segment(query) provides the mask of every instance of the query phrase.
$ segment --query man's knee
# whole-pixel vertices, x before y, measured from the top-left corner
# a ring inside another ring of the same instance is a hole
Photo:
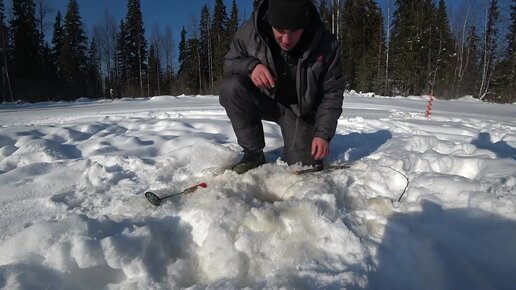
[[[243,93],[243,92],[248,91],[249,83],[249,78],[239,75],[231,75],[224,78],[220,86],[219,93],[219,101],[222,106],[226,106],[229,100],[233,99],[237,97]]]

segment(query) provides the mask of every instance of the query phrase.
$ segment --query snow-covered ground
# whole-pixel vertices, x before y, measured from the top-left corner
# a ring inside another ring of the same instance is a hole
[[[265,121],[267,164],[243,175],[227,171],[218,176],[213,168],[226,166],[240,157],[231,126],[216,96],[186,96],[97,102],[49,103],[0,106],[0,287],[7,289],[93,289],[260,288],[315,289],[515,289],[516,279],[516,105],[487,104],[468,100],[434,101],[431,119],[424,116],[428,99],[424,97],[384,98],[348,93],[328,163],[354,162],[350,169],[299,175],[280,161],[282,142],[279,126]],[[204,181],[209,186],[191,194],[170,199],[157,208],[147,202],[142,193],[150,189],[163,193],[178,191]]]

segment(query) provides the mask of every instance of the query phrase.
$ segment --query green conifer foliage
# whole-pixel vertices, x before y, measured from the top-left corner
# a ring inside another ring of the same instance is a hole
[[[128,0],[128,10],[125,22],[125,45],[127,72],[128,91],[126,93],[130,96],[144,96],[144,89],[147,54],[147,42],[145,38],[145,33],[140,2],[139,0]]]
[[[222,79],[223,75],[223,66],[224,56],[229,48],[230,40],[226,32],[228,23],[228,16],[226,11],[226,7],[223,0],[215,0],[215,5],[214,9],[212,26],[213,44],[213,63],[215,83]]]
[[[344,8],[342,19],[343,23],[342,28],[342,52],[344,72],[348,80],[350,87],[356,90],[370,92],[382,90],[384,78],[384,64],[385,38],[383,26],[383,18],[380,9],[375,1],[363,0],[356,0],[354,1],[346,1]]]
[[[60,73],[60,77],[64,83],[64,92],[65,98],[70,100],[74,99],[78,96],[85,96],[87,92],[87,39],[79,12],[79,6],[77,0],[70,0],[67,7],[67,11],[64,18],[63,31],[63,41],[58,65]]]
[[[42,54],[41,39],[37,27],[35,12],[35,3],[31,0],[12,0],[12,19],[10,22],[10,45],[12,49],[13,73],[13,88],[17,99],[31,102],[47,100],[42,92],[42,75],[43,73],[41,59]]]

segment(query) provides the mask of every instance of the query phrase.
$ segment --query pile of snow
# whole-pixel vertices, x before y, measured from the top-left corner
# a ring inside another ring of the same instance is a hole
[[[12,105],[0,106],[0,288],[10,289],[169,289],[191,287],[250,288],[457,289],[510,289],[516,284],[516,106],[435,100],[431,118],[425,118],[427,98],[372,98],[354,93],[345,95],[344,112],[339,121],[328,164],[351,162],[352,168],[304,175],[292,174],[299,166],[288,167],[280,160],[282,141],[279,126],[264,121],[267,164],[242,175],[220,169],[228,166],[240,156],[231,125],[216,97],[167,96],[148,99]],[[157,208],[146,201],[142,193],[150,189],[163,194],[176,192],[204,181],[209,186],[187,195],[171,198]]]
[[[77,102],[89,102],[94,101],[90,98],[86,97],[82,97],[78,98],[74,101]]]
[[[461,102],[482,102],[482,101],[476,98],[473,98],[475,97],[471,95],[467,95],[465,96],[464,96],[458,99],[457,100]]]

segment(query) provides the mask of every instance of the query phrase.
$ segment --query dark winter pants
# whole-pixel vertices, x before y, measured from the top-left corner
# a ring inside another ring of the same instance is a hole
[[[252,82],[248,77],[233,75],[225,78],[220,89],[220,104],[224,107],[231,122],[239,144],[245,150],[253,151],[262,150],[265,146],[264,134],[263,129],[262,120],[272,121],[276,123],[280,126],[284,141],[283,160],[289,164],[300,162],[305,165],[313,165],[321,163],[314,160],[311,154],[311,146],[314,135],[314,130],[315,118],[298,118],[291,109],[275,101],[261,92]]]

